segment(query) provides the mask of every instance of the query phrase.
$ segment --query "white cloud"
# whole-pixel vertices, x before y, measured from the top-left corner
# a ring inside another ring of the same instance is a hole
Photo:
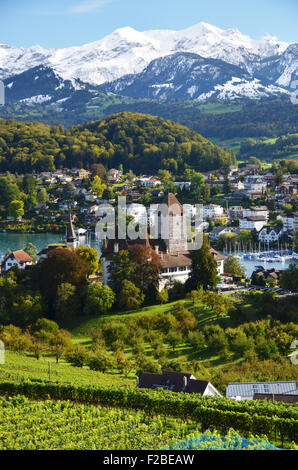
[[[107,5],[113,2],[115,0],[85,0],[78,3],[71,8],[70,13],[89,13],[98,11],[102,9]]]

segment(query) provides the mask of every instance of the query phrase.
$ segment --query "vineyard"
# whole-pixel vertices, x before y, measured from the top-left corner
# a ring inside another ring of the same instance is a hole
[[[200,434],[200,427],[196,421],[167,417],[160,415],[150,416],[145,411],[80,404],[69,401],[58,401],[48,400],[42,401],[30,400],[23,396],[19,395],[7,399],[0,397],[0,450],[131,450],[166,449],[226,449],[240,450],[247,449],[258,450],[273,449],[272,445],[264,439],[256,439],[244,440],[234,432],[230,432],[225,438],[221,438],[217,433],[208,433]]]
[[[17,396],[6,400],[0,397],[0,450],[46,450],[50,449],[69,450],[138,450],[155,449],[167,446],[187,437],[191,434],[199,431],[196,422],[185,422],[181,419],[168,419],[162,416],[149,417],[146,412],[80,404],[75,404],[69,401],[30,401],[23,396]]]
[[[0,387],[0,395],[11,397],[22,395],[34,400],[38,399],[67,400],[71,402],[84,404],[87,416],[90,406],[98,405],[108,407],[122,408],[123,412],[134,415],[132,410],[144,412],[154,420],[162,415],[166,419],[172,418],[184,423],[189,421],[201,432],[217,430],[224,436],[233,428],[243,437],[249,437],[253,435],[266,435],[269,441],[281,447],[289,446],[293,442],[297,442],[298,426],[298,410],[296,406],[279,403],[271,403],[260,401],[252,401],[238,402],[223,398],[203,397],[193,394],[174,393],[163,391],[155,391],[140,389],[109,387],[87,387],[37,382],[1,382]]]

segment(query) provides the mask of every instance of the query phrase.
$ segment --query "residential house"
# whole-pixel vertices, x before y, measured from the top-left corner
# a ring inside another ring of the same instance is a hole
[[[122,172],[120,170],[114,169],[110,169],[108,173],[108,179],[109,183],[113,184],[118,183],[121,181]]]
[[[244,185],[244,190],[248,197],[254,197],[261,196],[266,192],[267,188],[267,183],[265,179],[261,176],[257,175],[250,175],[245,178]]]
[[[231,228],[227,227],[219,226],[221,227],[217,227],[210,232],[209,234],[209,238],[212,240],[217,240],[222,234],[229,233],[233,233],[233,229],[232,231]]]
[[[137,183],[141,186],[151,188],[162,185],[162,182],[158,179],[157,179],[152,176],[143,176],[137,180]]]
[[[269,212],[267,206],[250,206],[249,208],[243,209],[243,218],[252,217],[264,217],[267,221],[269,218]]]
[[[221,218],[225,216],[223,207],[219,205],[214,204],[210,204],[208,205],[204,205],[202,209],[202,216],[203,220],[205,220],[209,218],[214,220]]]
[[[243,207],[241,206],[230,206],[228,210],[228,215],[230,219],[236,219],[243,218]]]
[[[252,217],[247,217],[239,220],[239,226],[240,230],[255,230],[258,232],[266,225],[267,221],[265,217],[261,216],[250,216]]]
[[[259,393],[272,394],[276,394],[297,395],[297,381],[276,381],[274,382],[249,382],[233,383],[229,383],[226,389],[226,397],[229,398],[239,400],[253,400],[255,394]]]
[[[291,232],[298,229],[298,212],[294,212],[290,214],[285,214],[283,213],[278,215],[277,218],[278,219],[282,220],[283,224],[283,231],[286,232]]]
[[[260,231],[258,234],[258,238],[260,242],[268,243],[277,241],[282,237],[283,233],[283,227],[281,226],[264,226]]]
[[[153,390],[159,389],[168,390],[173,392],[194,393],[204,396],[212,396],[223,397],[218,391],[209,381],[203,380],[197,380],[193,374],[185,373],[181,372],[163,371],[162,374],[156,374],[143,372],[137,379],[137,387],[140,388],[155,389]]]
[[[178,186],[180,190],[183,190],[184,188],[189,191],[191,190],[191,182],[174,182],[175,185]]]
[[[24,269],[28,266],[32,265],[33,263],[33,259],[28,253],[23,250],[17,250],[5,256],[3,261],[2,264],[2,271],[7,271],[14,266],[16,266],[20,269]]]

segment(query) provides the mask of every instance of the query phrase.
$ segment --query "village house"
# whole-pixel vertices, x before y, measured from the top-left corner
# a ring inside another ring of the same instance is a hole
[[[258,238],[260,242],[268,243],[277,241],[282,237],[283,233],[283,227],[281,226],[264,226],[260,231],[258,235]]]
[[[186,189],[186,190],[190,191],[191,189],[191,182],[174,182],[174,185],[178,186],[180,190]]]
[[[214,204],[210,204],[208,205],[204,205],[202,209],[202,216],[203,220],[205,220],[209,218],[214,220],[224,217],[224,210],[222,206]]]
[[[229,233],[230,234],[235,233],[234,230],[229,227],[225,227],[222,226],[218,227],[217,227],[210,232],[209,234],[209,238],[212,240],[216,240],[223,234]]]
[[[110,184],[112,184],[119,183],[121,180],[122,172],[120,170],[114,169],[110,169],[108,173],[108,180]]]
[[[297,383],[294,381],[277,381],[275,382],[255,382],[229,383],[226,389],[226,397],[232,399],[239,400],[253,400],[256,394],[274,394],[292,395],[297,396],[298,394]]]
[[[277,218],[277,219],[282,220],[283,224],[283,231],[286,232],[291,232],[298,229],[298,212],[294,212],[290,214],[285,214],[283,213],[278,215]]]
[[[152,176],[143,176],[137,180],[137,184],[144,187],[153,188],[153,187],[162,185],[162,182],[158,179],[157,179]]]
[[[228,208],[228,213],[229,219],[236,219],[243,218],[243,207],[241,206],[232,206]]]
[[[249,208],[245,209],[243,209],[243,218],[252,217],[262,217],[268,220],[269,216],[269,212],[267,207],[265,206],[250,206]]]
[[[167,371],[163,371],[162,374],[156,374],[144,372],[137,378],[137,388],[160,389],[168,390],[173,392],[192,393],[200,394],[202,396],[223,397],[218,391],[209,381],[203,380],[197,380],[194,375],[188,373]]]
[[[28,253],[23,250],[17,250],[5,256],[3,262],[2,261],[1,271],[7,271],[14,266],[16,266],[20,269],[24,269],[28,266],[32,265],[33,263],[33,259]]]
[[[261,216],[250,216],[252,217],[247,217],[239,220],[239,226],[240,230],[255,230],[258,232],[266,225],[267,221],[265,217]]]
[[[245,178],[244,185],[244,190],[246,195],[251,198],[261,197],[266,191],[267,189],[267,183],[265,179],[261,176],[257,175],[250,175]]]

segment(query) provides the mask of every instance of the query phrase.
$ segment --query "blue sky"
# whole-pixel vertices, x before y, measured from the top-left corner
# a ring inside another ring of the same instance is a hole
[[[126,26],[130,26],[140,31],[150,29],[184,29],[202,21],[225,29],[232,28],[237,28],[242,32],[258,39],[268,34],[289,42],[298,42],[298,0],[251,0],[247,1],[239,0],[0,0],[0,43],[5,44],[27,47],[38,44],[47,48],[53,47],[58,48],[67,47],[73,45],[80,45],[100,39],[114,30]]]

